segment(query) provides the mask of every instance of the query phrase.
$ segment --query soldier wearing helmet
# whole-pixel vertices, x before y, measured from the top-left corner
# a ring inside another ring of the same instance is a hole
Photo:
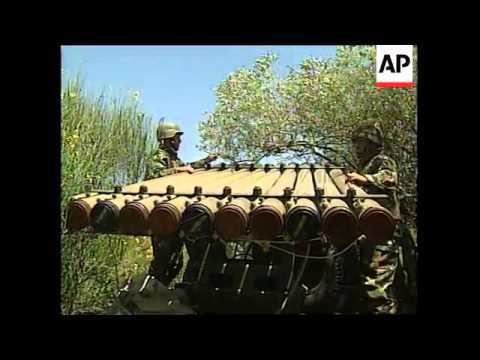
[[[370,194],[385,194],[389,195],[388,199],[378,199],[379,203],[391,211],[397,222],[400,218],[399,204],[397,192],[399,187],[396,161],[383,153],[384,140],[382,131],[377,123],[372,122],[361,125],[352,132],[352,144],[353,152],[357,161],[359,172],[352,172],[347,174],[347,181],[360,186]],[[365,298],[363,299],[369,312],[392,314],[398,313],[399,305],[394,283],[399,265],[399,238],[398,225],[392,240],[382,245],[371,245],[367,242],[361,244],[361,275]]]
[[[176,234],[165,236],[152,236],[153,259],[147,274],[136,277],[130,280],[120,294],[119,301],[107,314],[127,315],[132,314],[193,314],[193,310],[185,304],[188,300],[182,290],[175,290],[168,288],[173,279],[177,276],[183,266],[183,240]],[[217,156],[210,156],[190,164],[183,163],[178,157],[177,153],[181,143],[181,137],[183,133],[177,124],[161,119],[156,133],[159,146],[150,156],[147,161],[146,168],[145,180],[156,178],[182,172],[194,173],[194,167],[201,167],[205,164],[215,160]],[[192,249],[188,249],[190,254]]]
[[[195,167],[201,167],[205,164],[216,160],[217,156],[209,156],[206,158],[190,164],[184,164],[178,157],[177,153],[181,143],[181,136],[183,133],[178,125],[172,122],[163,121],[162,118],[157,129],[157,139],[159,143],[159,148],[154,151],[150,156],[147,162],[147,166],[145,180],[170,175],[175,173],[184,172],[193,173]]]
[[[393,213],[395,217],[399,218],[399,205],[397,197],[398,181],[397,167],[395,161],[383,152],[384,142],[383,137],[383,133],[378,124],[374,123],[367,123],[361,125],[352,132],[352,149],[358,165],[359,170],[362,174],[355,172],[351,172],[347,174],[347,181],[351,182],[357,185],[364,187],[368,193],[372,194],[379,193],[390,195],[388,200],[379,200],[379,202]]]
[[[172,122],[164,121],[162,118],[157,129],[157,139],[159,143],[159,148],[154,151],[147,163],[147,168],[145,180],[170,175],[176,173],[183,172],[194,173],[193,167],[201,167],[207,163],[216,160],[217,156],[209,156],[206,158],[195,162],[191,164],[185,164],[179,159],[177,153],[181,143],[181,136],[183,133],[178,125]],[[154,258],[151,263],[150,272],[153,276],[166,285],[168,285],[181,269],[183,265],[183,258],[181,253],[182,243],[176,236],[171,236],[167,238],[161,238],[155,235],[152,239]]]

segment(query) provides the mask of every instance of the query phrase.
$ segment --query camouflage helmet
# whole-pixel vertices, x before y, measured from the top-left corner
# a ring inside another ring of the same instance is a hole
[[[172,122],[163,121],[163,118],[159,123],[157,130],[157,138],[159,141],[165,139],[171,138],[175,136],[177,134],[182,135],[183,133],[178,125]]]
[[[383,133],[380,127],[377,123],[366,123],[368,124],[363,124],[357,127],[352,133],[351,141],[354,141],[360,139],[366,139],[379,146],[383,146]]]

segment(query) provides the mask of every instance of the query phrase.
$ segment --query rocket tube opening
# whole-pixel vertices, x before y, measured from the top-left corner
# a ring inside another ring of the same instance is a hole
[[[177,208],[173,204],[167,203],[162,203],[154,208],[151,212],[149,218],[149,226],[151,230],[153,235],[168,235],[173,233],[177,230],[181,220],[181,216]]]
[[[198,203],[195,203],[187,207],[183,215],[181,224],[180,225],[182,229],[187,235],[198,234],[210,234],[213,230],[214,215],[210,209],[206,205]]]
[[[110,233],[114,232],[118,229],[119,223],[119,210],[116,205],[109,201],[103,201],[96,204],[93,208],[90,215],[90,225],[94,228],[95,232],[106,233]]]
[[[321,229],[321,222],[319,213],[311,208],[304,206],[296,206],[287,214],[285,222],[286,226],[286,232],[296,241],[305,241],[314,237]]]
[[[333,245],[339,248],[346,246],[355,240],[357,232],[357,221],[355,216],[351,210],[343,207],[332,207],[327,209],[323,215],[323,222],[322,226],[327,237]]]
[[[365,234],[370,242],[377,245],[385,244],[387,241],[392,239],[395,228],[395,222],[392,215],[387,211],[383,209],[371,207],[362,212],[359,219],[360,227],[361,232]]]
[[[67,216],[66,225],[68,230],[72,232],[81,230],[89,225],[89,215],[91,211],[91,208],[89,204],[81,200],[77,200],[72,202],[71,202],[68,208],[67,212]]]
[[[270,240],[281,234],[283,230],[283,214],[278,210],[272,206],[268,205],[261,205],[252,212],[249,223],[252,234],[255,239],[262,240]]]
[[[235,240],[246,232],[248,221],[248,216],[244,210],[240,206],[233,204],[228,204],[221,208],[217,213],[215,217],[214,225],[217,232],[224,240]]]
[[[121,209],[120,213],[119,224],[121,233],[129,235],[144,235],[148,233],[148,217],[149,213],[146,207],[142,204],[134,201],[129,203]]]

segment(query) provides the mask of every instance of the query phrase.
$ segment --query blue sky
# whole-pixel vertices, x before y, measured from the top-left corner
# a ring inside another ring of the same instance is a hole
[[[195,147],[199,143],[198,124],[205,112],[213,110],[215,103],[214,88],[233,71],[246,66],[252,66],[258,57],[270,52],[278,55],[277,70],[281,76],[287,74],[288,66],[296,66],[304,59],[310,56],[328,58],[335,56],[335,46],[62,46],[62,68],[65,75],[73,77],[80,73],[85,82],[86,91],[93,94],[105,88],[109,94],[128,96],[129,92],[140,91],[140,109],[152,116],[155,123],[163,116],[178,123],[183,128],[182,144],[179,153],[181,160],[188,162],[207,156]]]

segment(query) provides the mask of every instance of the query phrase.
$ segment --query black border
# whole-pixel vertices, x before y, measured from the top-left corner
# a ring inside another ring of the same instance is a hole
[[[432,106],[433,99],[428,95],[432,87],[429,66],[434,60],[427,45],[412,32],[395,36],[375,31],[363,33],[351,30],[346,34],[335,30],[325,32],[315,32],[297,33],[285,31],[281,33],[273,31],[253,34],[216,32],[193,36],[192,33],[159,34],[158,32],[135,35],[131,33],[77,33],[63,34],[42,47],[45,51],[37,66],[42,76],[42,90],[40,95],[39,107],[45,115],[43,119],[36,121],[41,140],[37,148],[46,151],[42,161],[34,162],[35,172],[39,177],[37,185],[48,200],[39,215],[38,222],[35,226],[41,234],[34,245],[38,247],[33,258],[39,262],[34,265],[36,271],[45,268],[46,272],[38,283],[42,313],[53,315],[60,314],[60,163],[60,77],[61,59],[60,46],[65,45],[160,45],[164,44],[193,45],[280,45],[303,45],[307,44],[318,45],[398,43],[412,43],[418,45],[418,71],[419,75],[418,92],[418,154],[419,158],[418,193],[418,223],[420,243],[418,316],[434,307],[435,301],[427,295],[432,277],[429,259],[434,256],[434,242],[443,236],[434,232],[434,218],[430,218],[429,205],[435,194],[431,184],[427,184],[426,176],[435,170],[435,154],[431,152],[431,144],[427,144],[429,137]],[[298,326],[311,319],[325,321],[327,317],[322,316],[320,320],[311,315],[307,317],[285,317],[292,321],[292,326]],[[80,316],[63,317],[65,319],[75,319],[86,318]],[[353,317],[361,324],[365,324],[361,318]],[[263,318],[274,322],[270,316],[264,316]],[[224,317],[228,323],[232,317]],[[175,320],[180,323],[187,319]],[[385,317],[377,317],[376,321]]]

